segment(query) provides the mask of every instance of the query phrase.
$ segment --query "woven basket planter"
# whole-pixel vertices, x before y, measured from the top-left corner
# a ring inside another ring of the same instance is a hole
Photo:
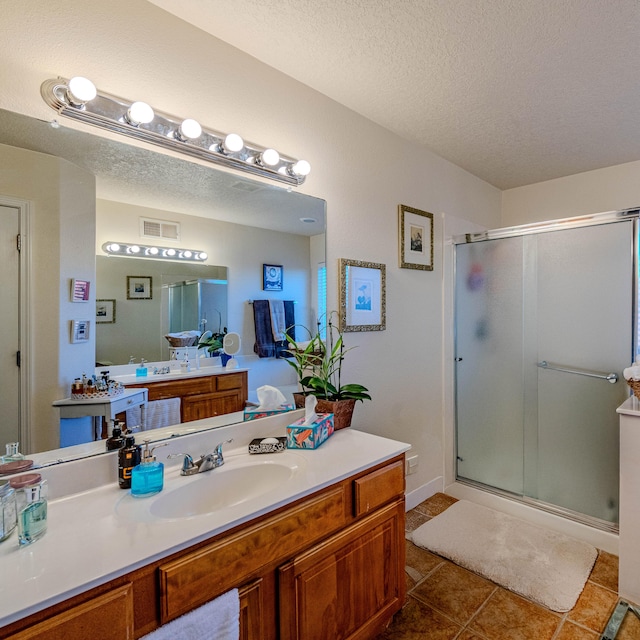
[[[627,383],[632,390],[636,398],[640,399],[640,380],[635,380],[629,379],[631,380],[627,380]]]
[[[316,412],[321,413],[334,413],[334,430],[350,427],[356,400],[352,399],[333,401],[318,399],[316,407]],[[304,408],[306,396],[302,393],[293,393],[294,399],[297,408]]]

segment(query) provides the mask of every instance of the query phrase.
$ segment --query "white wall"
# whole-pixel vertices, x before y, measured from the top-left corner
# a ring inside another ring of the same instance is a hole
[[[504,191],[502,195],[502,219],[501,226],[509,226],[630,208],[640,207],[640,161],[636,161],[525,186]]]
[[[408,478],[409,491],[442,474],[442,248],[441,239],[436,243],[434,272],[398,269],[397,206],[401,203],[438,214],[447,213],[490,228],[499,226],[501,198],[500,191],[434,154],[387,131],[316,92],[218,40],[178,20],[142,0],[114,0],[108,3],[89,3],[78,0],[51,0],[46,3],[25,3],[18,0],[4,0],[0,52],[4,73],[0,81],[0,107],[43,118],[53,117],[38,93],[41,82],[49,77],[83,75],[92,78],[100,89],[134,99],[141,99],[166,112],[196,118],[209,127],[241,133],[246,139],[269,145],[311,162],[312,172],[301,191],[327,200],[327,222],[329,308],[337,308],[337,260],[342,257],[387,264],[387,328],[385,332],[352,333],[347,336],[347,346],[356,346],[345,366],[345,381],[359,382],[370,388],[374,401],[356,406],[354,427],[411,443],[421,462],[416,474]],[[442,239],[441,218],[436,215],[435,238]]]
[[[30,202],[32,219],[29,242],[31,252],[30,295],[31,321],[30,342],[31,443],[24,443],[24,451],[53,449],[59,446],[59,413],[50,403],[68,396],[73,379],[94,368],[95,262],[92,242],[87,246],[86,238],[95,234],[95,180],[92,175],[66,161],[46,155],[0,144],[0,193]],[[88,319],[91,323],[90,339],[87,343],[70,344],[70,320]],[[72,278],[88,280],[92,283],[89,303],[72,303],[70,296],[70,284]]]

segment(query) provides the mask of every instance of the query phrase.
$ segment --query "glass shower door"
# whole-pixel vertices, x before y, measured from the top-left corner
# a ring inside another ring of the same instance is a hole
[[[616,223],[531,234],[456,246],[456,428],[458,477],[609,522],[617,522],[619,453],[616,409],[629,394],[621,372],[632,360],[633,220]],[[615,384],[605,379],[609,372],[621,377]]]
[[[537,367],[537,450],[536,471],[529,486],[525,486],[525,495],[609,522],[617,522],[618,509],[619,457],[618,417],[615,410],[628,397],[628,389],[621,372],[632,360],[633,221],[537,234],[537,338],[538,362],[547,361],[552,368]],[[610,373],[618,374],[619,380],[614,384],[605,378]],[[593,377],[584,372],[605,376]]]
[[[524,413],[522,376],[523,350],[523,299],[522,282],[523,276],[522,237],[457,246],[456,255],[456,363],[457,466],[458,476],[518,494],[523,493],[523,419]]]

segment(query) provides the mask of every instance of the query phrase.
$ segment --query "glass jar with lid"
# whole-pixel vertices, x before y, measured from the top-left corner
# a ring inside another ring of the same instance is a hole
[[[16,490],[16,498],[19,544],[24,545],[31,544],[42,537],[47,531],[47,485],[46,480],[42,480],[40,474],[33,473],[19,476],[11,479],[11,486]]]
[[[15,492],[7,479],[0,481],[0,542],[8,538],[16,527],[17,523],[17,513]]]

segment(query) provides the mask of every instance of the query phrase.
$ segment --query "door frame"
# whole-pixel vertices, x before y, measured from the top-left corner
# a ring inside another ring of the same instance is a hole
[[[19,255],[19,323],[20,374],[19,427],[19,438],[21,450],[31,451],[31,437],[29,428],[31,411],[31,387],[30,383],[32,366],[31,303],[31,286],[30,279],[32,254],[30,233],[33,210],[33,205],[29,201],[0,194],[0,205],[17,209],[19,218],[19,232],[21,240]]]

